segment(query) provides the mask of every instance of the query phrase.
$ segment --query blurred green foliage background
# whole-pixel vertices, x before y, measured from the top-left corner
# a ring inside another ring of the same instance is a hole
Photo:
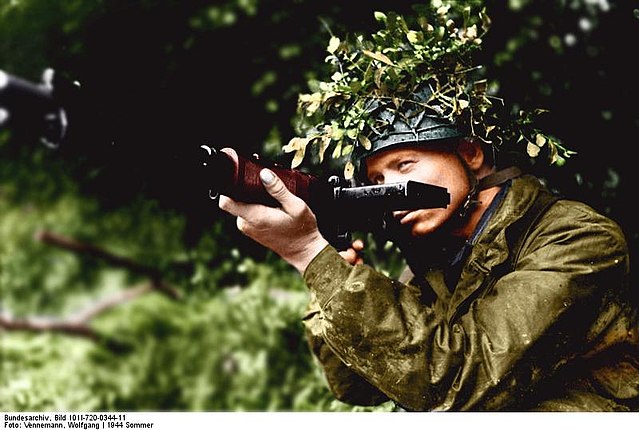
[[[393,410],[391,403],[377,408],[352,408],[333,399],[305,343],[301,322],[308,296],[298,274],[275,256],[241,236],[230,218],[219,211],[193,173],[193,155],[200,145],[227,146],[287,163],[280,150],[291,136],[297,93],[306,91],[307,79],[323,75],[325,47],[331,34],[375,31],[374,10],[408,12],[413,2],[371,0],[365,3],[309,0],[63,0],[0,0],[0,70],[37,82],[47,66],[82,83],[83,110],[72,113],[68,144],[54,151],[38,144],[35,129],[0,129],[0,409],[7,411],[42,410],[313,411]],[[564,167],[532,166],[565,195],[582,199],[616,219],[626,232],[635,266],[639,234],[630,203],[635,191],[635,167],[629,155],[639,130],[636,72],[631,65],[639,32],[636,0],[467,1],[485,5],[493,23],[479,60],[499,87],[499,95],[515,106],[548,108],[546,127],[577,153]],[[63,237],[76,247],[67,247],[42,237]],[[395,258],[383,268],[392,273],[398,266]],[[29,320],[32,330],[18,324]]]

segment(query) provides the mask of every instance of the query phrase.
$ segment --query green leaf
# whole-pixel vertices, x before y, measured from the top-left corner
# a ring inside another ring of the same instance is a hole
[[[332,158],[336,159],[340,157],[341,156],[341,152],[343,141],[341,140],[339,140],[336,145],[334,149],[332,154]]]
[[[331,76],[331,80],[334,80],[332,81],[337,82],[343,79],[344,77],[344,75],[340,72],[336,72]]]
[[[333,35],[330,39],[327,49],[328,52],[332,54],[338,49],[341,42],[339,38]]]
[[[348,180],[353,179],[354,169],[355,171],[353,163],[350,161],[348,161],[345,166],[344,169],[344,178]]]
[[[417,31],[412,30],[408,32],[406,36],[409,42],[414,45],[419,43],[424,40],[423,39],[423,35],[421,32],[417,32]]]
[[[384,13],[379,11],[375,11],[374,13],[374,17],[377,21],[385,23],[387,21],[387,17]]]
[[[291,164],[291,168],[295,168],[299,166],[302,162],[304,158],[306,149],[306,146],[304,146],[297,150],[295,154]]]
[[[306,147],[309,141],[309,138],[295,137],[294,137],[288,141],[290,142],[281,149],[286,153],[297,151],[302,148]]]
[[[390,66],[394,66],[394,63],[387,56],[382,53],[378,52],[374,52],[367,50],[362,50],[363,54],[369,57],[381,62]]]
[[[535,135],[535,144],[540,147],[543,147],[545,144],[547,140],[545,136],[539,133]]]
[[[528,142],[527,145],[527,153],[530,157],[534,157],[533,158],[538,156],[540,151],[540,147],[531,142]]]
[[[319,157],[320,163],[323,162],[324,156],[326,150],[330,144],[331,140],[331,138],[327,136],[322,136],[319,140],[319,147],[318,149],[319,153]]]
[[[370,150],[372,146],[372,144],[369,138],[366,136],[362,134],[361,133],[358,137],[359,142],[366,150]]]

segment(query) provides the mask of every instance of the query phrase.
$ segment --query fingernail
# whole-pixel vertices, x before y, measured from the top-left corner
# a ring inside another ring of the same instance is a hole
[[[262,169],[260,172],[260,178],[265,185],[269,185],[273,183],[275,179],[274,175],[270,170],[266,169]]]

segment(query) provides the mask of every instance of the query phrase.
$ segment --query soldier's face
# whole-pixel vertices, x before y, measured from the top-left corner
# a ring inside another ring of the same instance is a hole
[[[393,213],[394,217],[402,224],[411,229],[411,234],[418,237],[427,235],[435,231],[451,218],[466,198],[470,189],[470,185],[463,164],[457,155],[449,150],[435,147],[422,146],[392,149],[370,156],[366,161],[368,179],[373,183],[378,184],[390,183],[411,180],[441,186],[446,188],[450,194],[451,202],[447,208],[439,208],[399,211]]]

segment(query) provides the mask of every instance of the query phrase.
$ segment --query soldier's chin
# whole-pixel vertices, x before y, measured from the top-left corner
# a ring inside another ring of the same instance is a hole
[[[410,236],[417,238],[422,238],[427,237],[433,234],[437,230],[437,226],[428,225],[424,223],[417,222],[410,225],[405,226],[410,230]]]

